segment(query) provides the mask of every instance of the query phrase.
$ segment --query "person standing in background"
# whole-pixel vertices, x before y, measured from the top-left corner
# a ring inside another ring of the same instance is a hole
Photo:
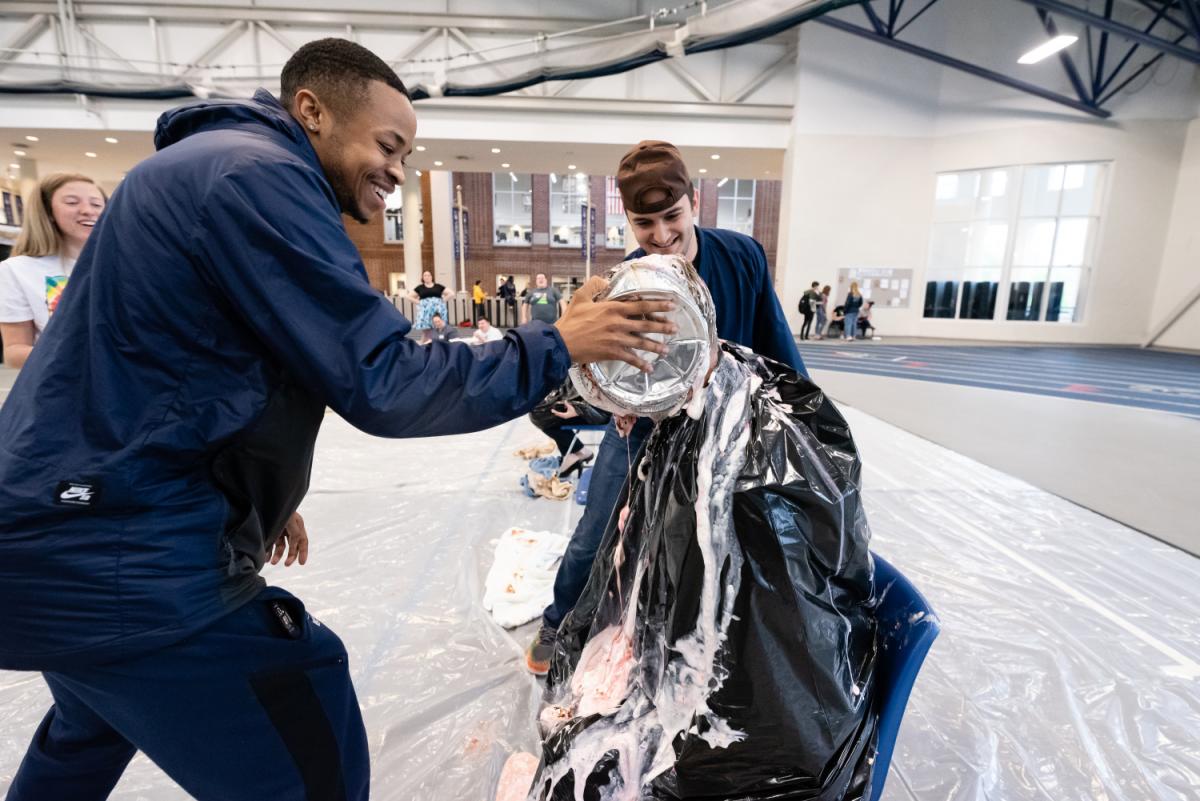
[[[514,276],[509,275],[505,281],[499,287],[497,295],[503,302],[505,306],[505,316],[501,324],[506,324],[511,325],[515,317],[516,297],[515,281]]]
[[[852,282],[844,306],[844,338],[852,340],[856,338],[859,312],[863,304],[863,299],[857,282]]]
[[[472,291],[473,295],[473,303],[474,309],[473,322],[477,324],[479,320],[484,316],[484,302],[486,298],[486,294],[482,287],[482,280],[476,280]]]
[[[810,287],[803,295],[799,302],[799,310],[803,317],[803,322],[800,334],[801,340],[808,340],[813,320],[821,297],[818,291],[819,282],[813,281]]]
[[[447,302],[453,298],[453,292],[439,283],[435,283],[432,272],[427,270],[422,273],[422,282],[409,294],[409,298],[412,302],[417,303],[416,316],[413,326],[414,330],[422,333],[422,342],[431,342],[431,332],[434,316],[438,314],[444,321],[448,316]]]
[[[563,308],[563,297],[557,288],[549,284],[547,277],[544,273],[538,273],[535,277],[535,288],[529,291],[524,301],[524,324],[534,319],[551,325],[561,316]]]
[[[825,285],[821,290],[816,308],[816,328],[814,338],[819,340],[824,338],[824,333],[827,322],[827,309],[828,299],[832,289],[829,285]]]
[[[56,307],[74,265],[107,202],[106,196],[91,178],[79,174],[57,173],[42,179],[26,206],[25,219],[11,256],[0,264],[0,338],[3,342],[4,362],[15,369],[23,366]]]

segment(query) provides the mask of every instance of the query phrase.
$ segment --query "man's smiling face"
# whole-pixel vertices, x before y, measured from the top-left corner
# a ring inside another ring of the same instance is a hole
[[[648,253],[668,255],[679,254],[692,261],[696,256],[695,219],[698,213],[698,200],[694,195],[691,199],[685,194],[672,206],[660,212],[652,213],[627,213],[633,232],[640,246]]]
[[[322,103],[317,115],[318,135],[313,136],[309,127],[311,141],[343,213],[365,224],[384,209],[386,197],[404,182],[404,162],[412,149],[417,127],[416,118],[411,102],[400,92],[381,81],[370,81],[363,102],[355,104]]]

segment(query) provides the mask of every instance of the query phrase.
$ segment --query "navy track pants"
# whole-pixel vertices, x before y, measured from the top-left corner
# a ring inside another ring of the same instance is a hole
[[[253,600],[206,629],[177,644],[131,660],[43,674],[55,701],[40,725],[8,792],[8,801],[100,801],[108,796],[137,749],[142,751],[197,801],[366,801],[369,788],[368,747],[359,707],[349,676],[346,652],[338,636],[306,613],[300,601],[282,589],[266,588]]]

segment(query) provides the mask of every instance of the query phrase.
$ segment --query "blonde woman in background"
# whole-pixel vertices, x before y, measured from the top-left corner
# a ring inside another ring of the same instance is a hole
[[[844,306],[844,338],[851,340],[856,339],[859,313],[864,301],[857,282],[852,282]]]
[[[21,367],[27,359],[37,338],[47,324],[58,303],[72,269],[107,201],[106,195],[91,178],[79,174],[57,173],[45,177],[25,204],[25,218],[11,257],[0,263],[0,336],[3,342],[3,361],[12,367]]]

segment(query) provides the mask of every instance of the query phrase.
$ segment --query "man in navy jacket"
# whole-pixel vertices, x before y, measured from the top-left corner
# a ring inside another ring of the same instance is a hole
[[[660,141],[642,141],[622,158],[617,175],[618,187],[634,234],[641,246],[626,257],[626,261],[650,253],[683,255],[691,261],[711,292],[715,307],[718,335],[807,374],[774,289],[763,248],[755,239],[729,230],[698,228],[699,202],[680,152],[671,144]],[[611,515],[620,504],[628,469],[652,428],[650,421],[642,418],[623,436],[615,420],[608,425],[592,472],[585,511],[577,525],[556,574],[553,602],[544,611],[542,624],[525,653],[528,670],[541,676],[549,670],[556,632],[564,617],[573,609],[586,584],[598,548]]]
[[[315,438],[327,406],[365,432],[393,438],[476,431],[525,414],[565,378],[569,362],[617,357],[642,365],[633,349],[661,350],[642,335],[672,329],[654,316],[668,306],[588,302],[604,282],[587,287],[556,326],[534,323],[477,349],[439,343],[423,348],[405,336],[412,326],[370,284],[340,214],[368,221],[400,182],[415,134],[416,119],[403,84],[383,61],[351,42],[333,39],[305,44],[283,68],[281,102],[261,89],[251,101],[198,102],[163,114],[154,137],[158,153],[129,171],[81,255],[70,287],[0,413],[0,668],[42,671],[55,699],[10,787],[9,801],[105,798],[138,748],[197,799],[366,799],[369,782],[366,741],[341,642],[286,591],[266,586],[258,571],[283,538],[304,539],[295,511],[307,488]]]

